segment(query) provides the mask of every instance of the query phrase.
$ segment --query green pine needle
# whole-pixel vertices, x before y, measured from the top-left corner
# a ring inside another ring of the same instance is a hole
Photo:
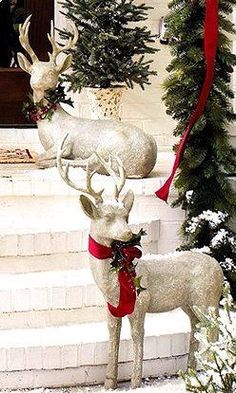
[[[214,212],[221,211],[228,214],[228,219],[217,230],[224,229],[230,232],[231,239],[236,239],[236,235],[230,228],[230,224],[236,213],[236,195],[230,184],[229,175],[236,173],[236,156],[235,151],[231,145],[228,130],[229,124],[236,119],[232,106],[232,100],[234,96],[230,83],[233,67],[236,63],[236,57],[232,52],[232,35],[236,33],[234,27],[228,16],[232,11],[232,7],[236,2],[236,0],[224,0],[220,2],[218,50],[215,65],[215,72],[213,84],[204,113],[194,126],[191,132],[175,183],[179,195],[172,206],[179,206],[186,211],[186,218],[181,229],[183,240],[181,248],[185,250],[195,248],[210,247],[212,255],[220,262],[232,259],[236,270],[236,247],[227,242],[218,247],[212,247],[212,240],[216,234],[216,230],[207,223],[201,223],[193,233],[186,231],[193,217],[197,217],[207,210]],[[171,51],[173,58],[167,69],[169,75],[163,85],[165,92],[163,99],[167,108],[167,114],[177,121],[177,125],[174,131],[175,136],[181,137],[186,127],[189,117],[196,107],[197,100],[205,77],[205,64],[203,51],[205,0],[195,0],[193,4],[190,0],[173,0],[169,5],[170,12],[167,19],[169,34],[173,38],[170,43]],[[191,198],[188,197],[188,190],[192,193]],[[231,279],[235,277],[232,272]],[[225,275],[229,274],[224,269]]]

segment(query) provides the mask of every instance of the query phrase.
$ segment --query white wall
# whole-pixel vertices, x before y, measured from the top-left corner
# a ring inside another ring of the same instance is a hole
[[[152,85],[146,88],[144,92],[138,86],[133,90],[129,89],[126,93],[124,98],[124,102],[122,110],[122,120],[135,124],[154,136],[158,145],[159,151],[166,151],[171,150],[175,139],[172,134],[176,123],[165,113],[165,107],[162,101],[163,91],[161,85],[168,74],[165,69],[171,59],[168,46],[160,45],[158,38],[155,44],[160,50],[154,57],[153,69],[157,70],[158,76],[151,78]],[[146,4],[155,8],[149,11],[148,27],[154,34],[158,33],[160,18],[168,13],[168,0],[145,0]],[[88,101],[84,91],[79,95],[77,95],[76,100],[77,103],[76,110],[82,117],[90,117],[90,111]],[[64,24],[63,17],[59,12],[60,7],[57,3],[56,12],[56,23],[60,26]],[[230,133],[232,136],[232,142],[236,144],[236,125],[230,126]],[[236,90],[236,77],[234,72],[233,83],[234,90]],[[143,3],[143,0],[136,0],[137,5]],[[233,17],[236,21],[236,10]],[[236,51],[236,41],[233,49]],[[234,105],[236,108],[236,100],[234,100]]]

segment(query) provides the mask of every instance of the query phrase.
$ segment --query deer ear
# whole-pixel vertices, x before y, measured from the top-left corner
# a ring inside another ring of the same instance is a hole
[[[80,198],[80,202],[82,206],[83,210],[87,216],[91,219],[94,219],[99,217],[97,208],[96,207],[92,201],[87,197],[83,195],[81,195]]]
[[[63,61],[57,66],[57,69],[58,73],[62,73],[68,69],[69,68],[70,68],[72,61],[72,55],[70,54],[68,55],[67,55]]]
[[[26,72],[30,74],[31,74],[32,65],[31,64],[27,58],[21,53],[18,53],[17,56],[18,61],[21,68],[22,69]]]
[[[122,201],[122,202],[124,206],[128,211],[129,213],[132,208],[134,200],[134,194],[132,190],[129,190],[125,195]]]

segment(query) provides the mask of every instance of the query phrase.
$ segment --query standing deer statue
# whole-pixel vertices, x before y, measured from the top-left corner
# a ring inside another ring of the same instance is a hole
[[[146,313],[157,313],[170,311],[179,307],[190,317],[192,331],[190,341],[190,349],[188,366],[195,367],[194,353],[198,348],[198,343],[194,336],[198,319],[193,307],[197,306],[201,311],[206,312],[209,307],[214,307],[218,312],[219,300],[221,295],[223,282],[223,273],[217,261],[208,255],[188,251],[160,256],[154,256],[141,258],[136,266],[136,274],[141,277],[142,286],[146,288],[136,297],[133,281],[135,274],[120,270],[119,275],[111,268],[114,241],[127,242],[133,237],[127,221],[134,201],[134,195],[131,190],[126,193],[124,197],[119,197],[125,183],[125,172],[121,162],[117,159],[118,174],[112,169],[111,158],[108,162],[99,157],[100,161],[115,181],[115,189],[114,198],[104,201],[102,196],[103,190],[98,192],[93,189],[91,184],[92,178],[96,171],[91,169],[88,162],[86,174],[87,184],[85,189],[76,184],[69,176],[69,164],[64,168],[62,161],[64,147],[62,143],[57,156],[58,169],[63,180],[71,187],[82,193],[80,197],[80,202],[85,213],[91,220],[89,243],[90,267],[95,281],[101,291],[108,306],[109,353],[105,384],[106,388],[116,388],[117,384],[118,362],[118,355],[122,316],[128,315],[133,343],[134,359],[131,383],[133,388],[139,387],[142,379],[143,346],[144,336],[144,322]],[[217,332],[213,332],[211,339],[217,340]],[[134,265],[129,264],[127,271]],[[83,194],[89,194],[89,198]]]
[[[85,167],[91,154],[96,152],[105,159],[110,155],[119,154],[125,168],[128,177],[135,178],[141,178],[145,177],[150,173],[154,166],[156,161],[157,149],[155,141],[153,137],[145,133],[139,128],[124,122],[108,120],[92,120],[75,117],[69,114],[58,104],[50,120],[41,118],[37,122],[38,132],[41,143],[46,151],[40,155],[37,162],[40,167],[47,167],[56,165],[56,160],[58,145],[62,140],[65,134],[69,133],[63,155],[63,159],[74,159],[74,165]],[[59,54],[73,48],[78,39],[78,31],[73,24],[73,35],[65,46],[60,46],[55,40],[53,24],[51,27],[51,33],[47,35],[52,47],[52,52],[49,56],[49,62],[44,62],[40,61],[31,47],[29,41],[30,15],[19,29],[20,33],[19,39],[22,46],[30,56],[31,63],[23,53],[18,53],[18,61],[21,68],[31,75],[30,82],[33,92],[33,99],[35,104],[40,102],[46,104],[48,103],[47,96],[47,91],[56,88],[59,76],[71,66],[72,58],[70,53],[57,65],[56,60]],[[105,173],[102,164],[99,168],[99,162],[93,154],[95,160],[94,165],[99,173]]]

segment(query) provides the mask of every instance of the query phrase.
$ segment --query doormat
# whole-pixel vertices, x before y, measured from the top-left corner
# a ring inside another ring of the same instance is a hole
[[[22,149],[16,148],[18,149],[0,149],[0,164],[11,164],[30,163],[35,163],[36,157],[36,153],[28,151],[30,150],[28,149]]]

